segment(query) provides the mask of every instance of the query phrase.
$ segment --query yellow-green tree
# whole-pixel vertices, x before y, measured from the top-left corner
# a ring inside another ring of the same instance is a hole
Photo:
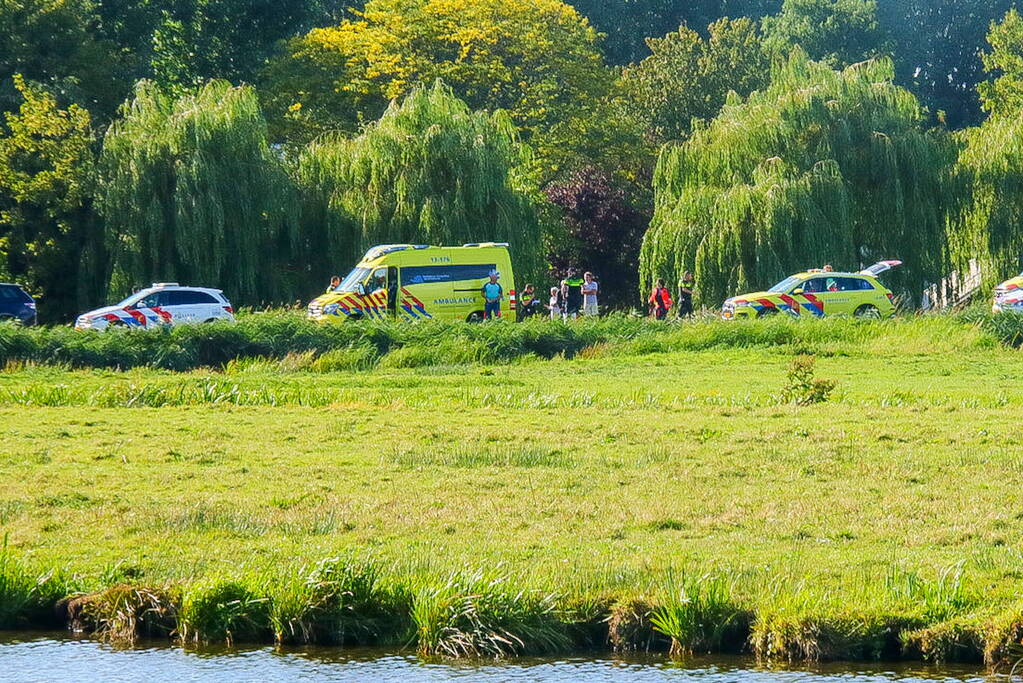
[[[100,239],[91,212],[94,172],[93,138],[89,112],[75,104],[59,110],[55,97],[46,90],[28,85],[20,75],[14,75],[14,85],[23,100],[18,111],[5,114],[5,126],[0,131],[0,276],[13,278],[43,297],[41,312],[42,319],[53,319],[62,314],[69,314],[94,295],[104,271]]]
[[[371,0],[357,16],[336,26],[316,29],[290,42],[286,57],[268,68],[264,89],[271,114],[284,118],[304,129],[306,135],[336,128],[354,133],[360,123],[378,118],[389,102],[415,87],[441,79],[472,109],[493,111],[504,108],[526,139],[565,120],[579,116],[608,93],[613,80],[597,46],[598,34],[572,7],[558,0]]]

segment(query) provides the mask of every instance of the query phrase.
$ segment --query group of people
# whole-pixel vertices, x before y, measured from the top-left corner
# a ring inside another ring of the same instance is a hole
[[[691,272],[685,271],[678,282],[677,301],[672,299],[671,294],[662,278],[658,278],[648,300],[650,315],[657,320],[667,320],[671,308],[676,305],[676,314],[678,318],[692,317],[694,312],[693,305],[693,295],[695,287],[695,278]]]
[[[593,273],[587,271],[580,277],[575,269],[570,268],[559,286],[551,286],[547,304],[543,305],[533,284],[527,284],[520,293],[517,310],[517,318],[521,320],[538,315],[545,309],[551,320],[573,320],[581,316],[597,316],[599,312],[598,301],[599,285]]]
[[[520,321],[537,315],[546,310],[551,320],[574,320],[581,316],[594,317],[599,314],[598,300],[599,284],[591,271],[584,272],[580,278],[576,269],[570,268],[560,285],[551,287],[548,303],[543,305],[532,283],[526,284],[518,298],[517,317]],[[677,301],[673,299],[662,278],[658,278],[648,300],[650,315],[657,320],[665,320],[674,305],[679,318],[693,316],[693,292],[696,280],[691,272],[686,271],[678,282]],[[481,293],[484,299],[484,319],[499,318],[504,291],[499,281],[500,275],[497,271],[491,271],[487,281],[481,286]],[[330,293],[340,285],[341,277],[333,276],[326,291]]]

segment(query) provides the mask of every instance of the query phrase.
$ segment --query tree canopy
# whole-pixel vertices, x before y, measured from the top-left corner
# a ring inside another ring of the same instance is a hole
[[[510,244],[513,263],[520,278],[537,273],[541,240],[540,223],[533,204],[533,192],[515,175],[515,168],[523,164],[526,151],[518,142],[514,127],[505,113],[474,112],[439,81],[429,88],[412,90],[401,102],[392,103],[380,120],[353,139],[331,134],[311,143],[300,156],[298,173],[306,203],[306,222],[311,232],[321,228],[318,246],[334,266],[354,263],[371,245],[391,243],[454,244],[485,241],[504,241]]]
[[[641,62],[624,70],[623,82],[632,99],[632,104],[646,120],[651,133],[659,140],[678,140],[687,136],[693,118],[709,119],[716,115],[730,90],[744,96],[768,83],[770,62],[762,46],[756,24],[748,18],[732,20],[726,18],[711,24],[708,29],[709,35],[705,41],[697,32],[683,26],[661,38],[650,38],[647,42],[652,54]]]
[[[336,129],[353,132],[361,122],[373,120],[382,113],[390,100],[440,77],[471,109],[506,110],[526,138],[580,114],[608,93],[612,80],[597,46],[597,34],[573,8],[557,0],[370,0],[357,16],[334,27],[317,28],[290,43],[287,56],[268,70],[265,85],[271,111],[317,131]]]
[[[267,144],[266,125],[251,87],[232,87],[224,81],[212,81],[193,93],[174,99],[150,82],[142,81],[120,119],[106,133],[100,162],[105,179],[100,200],[115,268],[112,288],[120,294],[134,286],[157,280],[210,283],[230,290],[238,303],[255,303],[278,296],[274,257],[290,244],[296,226],[294,193],[280,161]]]
[[[797,44],[813,59],[838,68],[883,55],[888,50],[877,17],[877,4],[875,0],[784,0],[780,14],[763,18],[766,45],[770,49],[786,56]]]
[[[19,280],[38,295],[45,295],[44,319],[53,319],[60,314],[71,312],[79,302],[78,293],[92,292],[103,271],[101,244],[95,237],[95,223],[90,213],[94,176],[93,135],[88,111],[74,104],[65,110],[58,108],[55,96],[43,89],[29,85],[17,74],[13,84],[24,100],[17,113],[7,113],[4,127],[0,132],[0,277]]]
[[[837,268],[857,269],[877,259],[906,257],[906,265],[893,280],[896,289],[916,295],[943,275],[944,238],[943,181],[950,158],[950,146],[942,136],[925,132],[921,108],[910,93],[894,85],[890,61],[867,62],[838,72],[812,61],[799,52],[774,72],[771,85],[743,101],[733,96],[715,121],[697,128],[687,142],[662,151],[655,178],[655,215],[643,243],[640,278],[644,284],[656,277],[678,278],[685,269],[695,272],[703,302],[713,306],[732,293],[766,287],[794,272],[829,262]]]

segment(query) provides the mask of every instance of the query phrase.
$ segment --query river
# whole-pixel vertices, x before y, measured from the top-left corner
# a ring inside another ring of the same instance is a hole
[[[877,664],[835,663],[793,668],[763,668],[751,659],[739,657],[698,657],[676,664],[659,657],[612,658],[605,655],[475,662],[425,661],[409,653],[317,647],[291,648],[256,647],[184,649],[163,641],[143,643],[133,648],[114,647],[88,638],[61,633],[0,633],[0,679],[7,682],[92,681],[114,682],[163,681],[182,683],[189,681],[393,681],[427,682],[453,680],[486,682],[527,681],[541,683],[590,682],[691,683],[872,683],[937,681],[983,683],[1006,678],[987,677],[979,667],[933,667],[920,664]]]

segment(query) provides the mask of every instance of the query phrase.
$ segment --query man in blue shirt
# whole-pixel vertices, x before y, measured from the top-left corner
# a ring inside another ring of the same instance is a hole
[[[482,288],[482,294],[485,300],[484,319],[490,320],[496,317],[500,317],[500,309],[503,296],[503,289],[498,282],[499,274],[496,270],[489,273],[489,281],[484,284]]]

